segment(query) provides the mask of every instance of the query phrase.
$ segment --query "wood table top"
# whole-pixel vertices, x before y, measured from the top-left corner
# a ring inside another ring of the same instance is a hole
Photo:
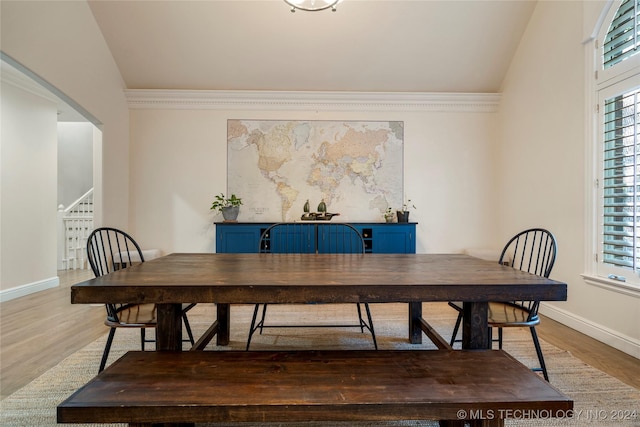
[[[207,254],[203,253],[187,254],[178,253],[162,257],[72,286],[72,303],[114,303],[119,302],[142,303],[146,302],[165,303],[195,302],[210,303],[230,303],[385,302],[450,301],[567,300],[567,284],[461,254]]]

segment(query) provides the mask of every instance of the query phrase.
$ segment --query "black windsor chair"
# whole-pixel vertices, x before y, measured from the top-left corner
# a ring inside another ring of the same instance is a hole
[[[98,277],[145,261],[143,253],[137,242],[126,232],[110,227],[104,227],[93,230],[87,241],[87,248],[88,260],[95,276]],[[117,328],[140,328],[141,334],[141,349],[145,351],[145,343],[155,341],[146,339],[145,334],[146,328],[155,328],[157,324],[155,304],[110,304],[105,304],[107,313],[105,323],[110,329],[100,365],[99,372],[103,370],[106,364],[115,333]],[[195,304],[183,304],[182,315],[183,320],[190,342],[193,346],[194,341],[191,329],[186,314]]]
[[[557,248],[556,238],[548,231],[541,228],[532,228],[521,232],[511,238],[504,248],[499,259],[499,263],[514,268],[548,278],[555,263]],[[546,365],[535,328],[540,322],[538,312],[540,301],[511,301],[507,302],[490,302],[488,313],[489,335],[490,343],[493,343],[492,328],[498,328],[498,339],[499,349],[503,348],[503,328],[512,327],[526,327],[530,330],[540,366],[531,370],[542,372],[545,380],[549,381]],[[462,302],[449,302],[449,305],[458,311],[458,316],[454,328],[450,343],[453,347],[454,342],[459,342],[456,338],[463,317]]]
[[[275,254],[292,253],[342,253],[365,254],[365,242],[360,232],[350,224],[342,223],[324,223],[301,222],[299,223],[278,223],[270,226],[262,232],[259,243],[259,252]],[[255,306],[246,347],[248,351],[254,334],[257,330],[262,334],[264,328],[322,327],[360,328],[363,333],[366,328],[371,334],[374,346],[377,351],[377,344],[369,303],[363,303],[366,314],[368,320],[363,319],[361,304],[357,302],[358,324],[297,324],[266,325],[265,321],[268,304],[255,304]],[[258,322],[259,307],[262,305],[262,313]]]

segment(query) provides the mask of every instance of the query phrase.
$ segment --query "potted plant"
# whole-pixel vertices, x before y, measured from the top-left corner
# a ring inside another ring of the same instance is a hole
[[[220,195],[216,195],[214,200],[210,209],[213,210],[217,210],[222,213],[224,220],[228,222],[232,221],[236,221],[239,212],[239,208],[242,203],[242,199],[233,194],[228,198],[222,193],[218,194]]]
[[[386,222],[389,223],[393,222],[394,214],[394,213],[391,207],[388,207],[388,208],[383,215]]]
[[[399,210],[396,212],[399,224],[400,223],[405,223],[409,222],[409,209],[411,208],[416,209],[415,204],[414,206],[409,198],[403,205],[401,210]]]

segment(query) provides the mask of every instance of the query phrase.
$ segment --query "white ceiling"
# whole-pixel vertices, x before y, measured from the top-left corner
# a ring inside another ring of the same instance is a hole
[[[485,1],[427,0],[343,0],[336,12],[292,12],[282,0],[118,1],[90,0],[90,6],[116,61],[128,89],[253,90],[403,92],[453,92],[486,93],[499,92],[505,74],[535,6],[535,1],[515,0]]]

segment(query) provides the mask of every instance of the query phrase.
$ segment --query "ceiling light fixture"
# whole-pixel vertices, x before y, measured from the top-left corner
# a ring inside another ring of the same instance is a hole
[[[287,4],[291,6],[291,12],[295,12],[297,9],[305,11],[320,11],[325,10],[331,8],[334,13],[337,9],[337,4],[342,0],[284,0]]]

